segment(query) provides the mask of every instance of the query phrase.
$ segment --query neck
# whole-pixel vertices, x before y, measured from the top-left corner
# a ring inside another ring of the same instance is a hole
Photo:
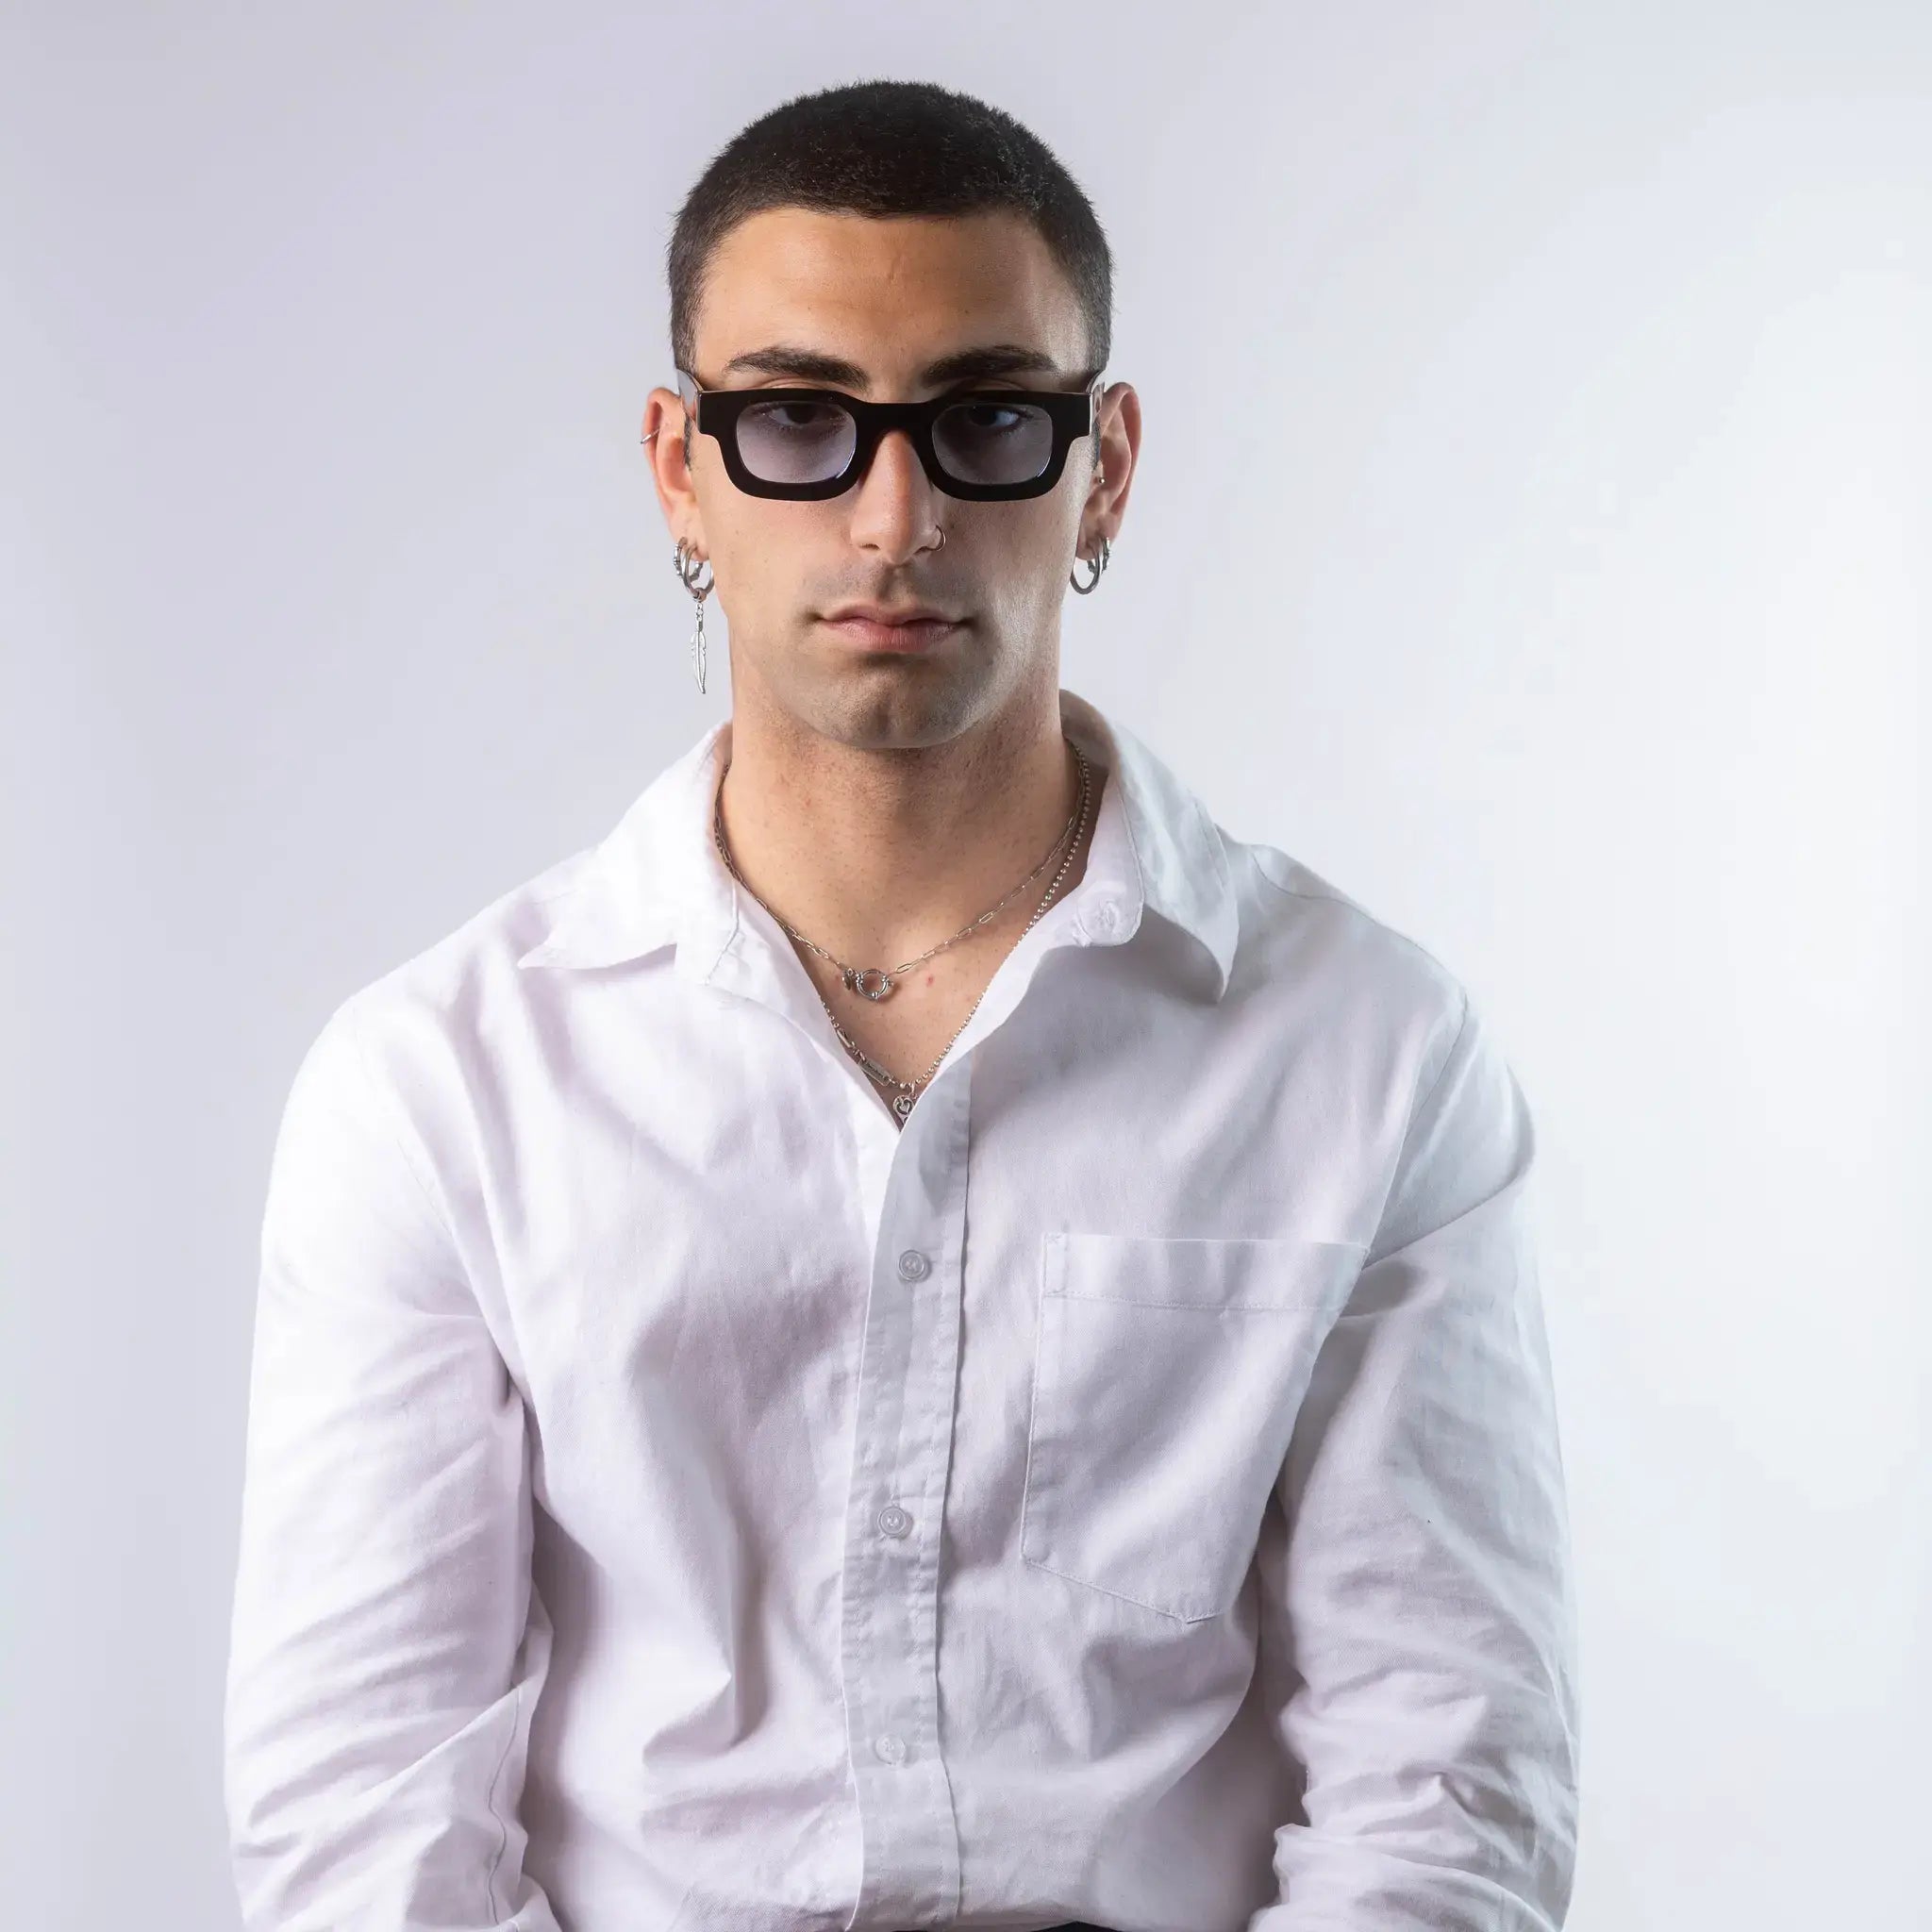
[[[1057,686],[1037,701],[999,713],[967,731],[932,745],[854,745],[739,706],[724,727],[720,816],[732,862],[747,886],[781,921],[841,958],[861,962],[907,960],[976,920],[1019,885],[1065,832],[1080,798],[1078,767],[1062,729]],[[948,950],[955,956],[1004,951],[1021,932],[1071,852],[1056,900],[1067,896],[1083,873],[1104,774],[1093,766],[1086,835],[1063,840],[1043,869],[976,934]]]

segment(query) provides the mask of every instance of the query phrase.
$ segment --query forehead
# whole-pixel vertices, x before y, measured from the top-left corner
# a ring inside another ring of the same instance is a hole
[[[777,342],[845,358],[870,374],[880,388],[903,387],[922,367],[955,350],[990,342],[1024,344],[1045,352],[1063,373],[1081,370],[1087,332],[1074,289],[1031,222],[1004,210],[956,218],[894,217],[889,219],[788,208],[762,210],[728,231],[712,255],[694,321],[698,369],[714,380],[730,358]]]

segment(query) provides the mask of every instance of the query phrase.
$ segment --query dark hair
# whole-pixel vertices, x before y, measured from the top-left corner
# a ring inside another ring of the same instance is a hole
[[[874,80],[792,97],[746,126],[710,161],[678,212],[667,252],[674,364],[689,370],[695,355],[694,321],[709,259],[724,235],[747,217],[771,208],[796,207],[874,217],[951,217],[1008,208],[1031,220],[1076,292],[1086,324],[1090,369],[1104,368],[1111,349],[1111,253],[1087,195],[1044,143],[1011,116],[972,96],[925,82]]]

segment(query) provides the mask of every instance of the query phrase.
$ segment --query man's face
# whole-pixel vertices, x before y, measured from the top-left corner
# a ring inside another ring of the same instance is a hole
[[[1057,688],[1058,620],[1077,543],[1116,526],[1139,428],[1131,391],[1124,383],[1108,391],[1102,406],[1104,483],[1096,483],[1093,440],[1076,441],[1057,486],[1036,498],[975,502],[949,496],[930,482],[904,432],[887,434],[863,477],[837,498],[779,501],[743,493],[728,479],[717,440],[693,433],[690,470],[683,462],[684,412],[674,391],[654,390],[644,426],[658,429],[653,467],[668,524],[709,561],[730,629],[734,695],[817,734],[856,745],[914,747],[945,741],[1035,688]],[[782,208],[758,213],[730,231],[714,254],[695,319],[695,377],[704,388],[837,387],[870,400],[915,400],[950,389],[1077,390],[1090,374],[1084,320],[1073,290],[1030,223],[1005,213],[953,219],[889,219]],[[850,603],[928,605],[963,621],[934,646],[912,652],[871,650],[824,620]],[[1044,352],[1054,368],[926,386],[919,372],[951,355],[995,344]],[[731,364],[779,347],[853,363],[863,375],[834,383],[808,369]]]

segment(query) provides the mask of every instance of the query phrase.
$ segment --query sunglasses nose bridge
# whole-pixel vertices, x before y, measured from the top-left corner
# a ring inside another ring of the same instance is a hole
[[[881,510],[924,528],[930,520],[930,507],[924,499],[943,490],[933,474],[914,423],[884,423],[875,421],[870,441],[861,434],[855,457],[855,473],[848,487],[858,491],[861,515]],[[880,459],[889,441],[903,446],[895,463],[881,471]]]
[[[908,413],[901,416],[874,415],[869,422],[861,420],[858,426],[855,442],[852,483],[861,487],[870,479],[887,441],[894,440],[903,444],[912,472],[930,486],[938,487],[924,445],[930,437],[921,435],[919,415]],[[911,411],[919,406],[901,406]]]

